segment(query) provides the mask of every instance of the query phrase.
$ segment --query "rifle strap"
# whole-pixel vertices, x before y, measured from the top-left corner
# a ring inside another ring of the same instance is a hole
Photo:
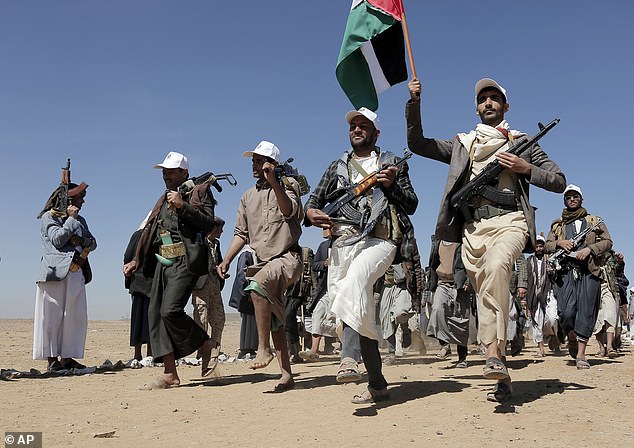
[[[354,156],[351,155],[349,162],[354,168],[363,178],[367,177],[368,174],[359,163],[355,160]],[[349,172],[349,178],[352,179],[353,177],[351,172]]]

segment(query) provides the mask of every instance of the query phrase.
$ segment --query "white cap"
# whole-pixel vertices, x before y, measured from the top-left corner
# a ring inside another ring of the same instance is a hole
[[[634,294],[634,287],[631,287],[629,291],[630,291],[631,294]]]
[[[582,198],[583,196],[582,192],[580,188],[580,187],[577,186],[573,184],[569,184],[564,191],[563,195],[565,196],[566,194],[567,193],[572,191],[577,192]]]
[[[154,168],[163,168],[170,169],[179,168],[187,170],[189,169],[188,164],[188,159],[183,155],[177,152],[170,151],[166,156],[163,162],[159,164],[154,165]]]
[[[373,123],[375,129],[380,130],[380,127],[378,117],[376,113],[364,107],[359,108],[361,109],[351,111],[345,114],[345,118],[348,124],[350,124],[353,118],[359,116],[363,116]]]
[[[268,157],[274,160],[279,163],[280,159],[280,152],[276,145],[270,142],[266,141],[261,141],[256,147],[253,151],[245,151],[243,154],[244,157],[251,157],[256,154]]]
[[[539,234],[537,235],[536,236],[536,241],[539,242],[545,243],[546,240],[545,239],[543,235]]]
[[[490,78],[482,78],[476,82],[475,87],[475,98],[476,106],[478,103],[478,96],[481,91],[487,88],[494,88],[500,91],[504,96],[507,103],[508,103],[508,97],[505,89],[498,83],[494,80]]]

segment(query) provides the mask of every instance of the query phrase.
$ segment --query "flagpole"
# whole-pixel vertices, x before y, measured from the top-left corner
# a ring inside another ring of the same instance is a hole
[[[405,10],[404,5],[402,0],[401,2],[401,18],[402,26],[406,44],[408,54],[409,62],[412,78],[417,78],[417,76],[414,62],[410,39],[407,25],[406,21]]]

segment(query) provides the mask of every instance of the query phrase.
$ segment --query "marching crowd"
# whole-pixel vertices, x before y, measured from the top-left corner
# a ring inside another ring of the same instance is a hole
[[[364,107],[347,113],[350,147],[328,165],[312,192],[298,174],[284,169],[277,145],[264,140],[243,156],[250,159],[254,185],[243,193],[237,208],[232,240],[222,255],[219,241],[225,222],[214,214],[213,179],[191,179],[187,156],[173,151],[153,167],[161,170],[165,188],[127,245],[122,272],[132,299],[130,342],[139,361],[146,343],[146,354],[164,365],[164,373],[147,385],[150,390],[179,386],[178,359],[196,352],[203,378],[211,376],[219,363],[225,315],[221,292],[231,269],[236,271],[230,303],[242,316],[239,358],[248,358],[251,370],[262,369],[276,359],[281,373],[272,392],[294,389],[292,363],[317,361],[322,353],[334,353],[337,340],[341,359],[336,374],[336,382],[360,382],[362,361],[369,384],[351,399],[356,405],[390,399],[390,390],[381,368],[397,362],[397,346],[406,347],[423,334],[439,340],[439,359],[452,356],[451,344],[457,347],[457,368],[468,367],[469,346],[475,342],[486,361],[482,374],[494,384],[486,400],[507,402],[514,392],[506,358],[521,352],[528,329],[538,348],[536,357],[567,350],[578,370],[590,369],[588,351],[594,337],[598,346],[597,356],[616,358],[632,319],[634,294],[624,273],[624,255],[614,251],[607,223],[584,208],[582,188],[570,183],[533,137],[511,128],[504,115],[509,111],[508,92],[494,79],[482,78],[475,85],[475,108],[481,122],[471,131],[447,140],[428,138],[422,130],[421,83],[414,77],[409,84],[410,97],[406,104],[407,139],[411,153],[449,165],[428,263],[423,267],[411,217],[419,207],[407,162],[410,152],[401,157],[377,146],[381,125],[376,113]],[[37,281],[33,358],[47,360],[50,371],[85,367],[74,358],[83,358],[87,326],[86,285],[92,279],[88,254],[98,246],[80,213],[89,185],[63,181],[40,212],[43,253],[41,274]],[[536,233],[534,208],[529,201],[530,185],[562,195],[564,208],[546,233]],[[323,228],[325,241],[315,250],[299,245],[303,226]],[[388,353],[382,358],[379,344],[385,339]],[[194,315],[184,312],[191,300]],[[467,191],[467,200],[455,193]]]

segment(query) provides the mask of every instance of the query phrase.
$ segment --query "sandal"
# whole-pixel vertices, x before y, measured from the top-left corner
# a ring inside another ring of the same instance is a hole
[[[581,370],[590,369],[591,366],[590,366],[589,362],[585,359],[576,359],[575,362],[577,370]]]
[[[364,391],[359,394],[354,395],[351,401],[354,404],[365,404],[374,403],[380,401],[384,401],[389,399],[390,395],[387,387],[383,389],[379,390],[373,388],[369,386]]]
[[[495,357],[491,357],[486,359],[485,366],[483,370],[483,375],[485,379],[500,380],[504,380],[510,377],[507,369],[503,362],[499,358]]]
[[[607,353],[607,357],[612,359],[618,357],[619,355],[618,351],[614,349],[609,349]]]
[[[357,382],[361,380],[361,374],[359,373],[357,361],[349,357],[347,357],[342,359],[336,376],[336,380],[338,383]]]
[[[505,382],[498,382],[491,391],[487,393],[487,400],[489,401],[501,403],[508,401],[511,397],[511,389],[510,385]]]
[[[298,352],[298,355],[302,360],[307,361],[318,361],[320,357],[321,356],[317,353],[316,353],[311,350],[305,350]]]

